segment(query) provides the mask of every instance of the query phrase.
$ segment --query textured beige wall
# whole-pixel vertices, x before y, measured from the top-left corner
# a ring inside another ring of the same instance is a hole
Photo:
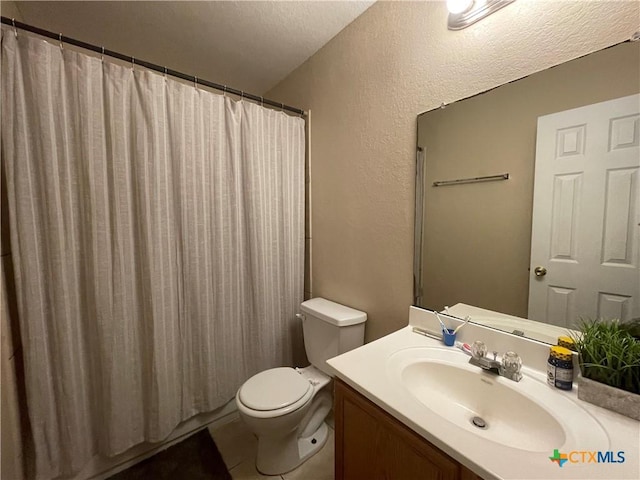
[[[638,93],[640,89],[640,42],[627,42],[541,72],[491,91],[421,115],[418,120],[418,145],[425,149],[426,165],[425,182],[423,271],[438,273],[424,275],[424,307],[435,309],[461,302],[526,318],[528,307],[529,266],[537,117],[544,115]],[[511,173],[510,181],[485,183],[442,188],[431,187],[433,181],[505,173]]]
[[[416,115],[446,102],[451,102],[627,39],[639,28],[640,2],[540,1],[519,0],[467,29],[453,32],[446,29],[447,8],[443,2],[378,2],[270,92],[266,96],[312,111],[311,143],[312,219],[312,293],[364,310],[369,314],[366,339],[370,341],[405,325],[412,298],[413,220],[416,131]]]
[[[14,18],[19,21],[24,21],[18,7],[15,1],[8,1],[4,0],[0,2],[0,15],[10,18]]]

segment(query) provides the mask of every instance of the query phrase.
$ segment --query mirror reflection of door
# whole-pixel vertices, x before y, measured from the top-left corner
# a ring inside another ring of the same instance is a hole
[[[528,318],[568,327],[572,325],[577,317],[627,320],[639,316],[640,276],[639,262],[640,229],[638,225],[639,204],[640,128],[640,94],[539,117],[537,133]]]
[[[609,236],[605,248],[607,257],[597,257],[602,267],[581,275],[601,281],[620,274],[618,283],[630,286],[632,293],[608,286],[597,286],[587,302],[577,301],[570,289],[583,288],[564,279],[554,280],[560,261],[550,261],[550,220],[546,221],[547,254],[532,260],[532,240],[538,229],[533,226],[535,161],[538,118],[640,93],[640,42],[626,42],[562,64],[469,98],[421,114],[418,118],[418,141],[424,168],[419,171],[416,191],[423,193],[422,208],[416,208],[415,290],[417,306],[438,310],[461,303],[513,316],[575,327],[577,317],[633,318],[640,317],[638,293],[638,259],[631,254],[632,264],[626,264],[627,248],[637,256],[639,227],[636,219],[632,240],[611,232],[629,231],[622,216],[607,213],[627,202],[636,208],[635,215],[640,217],[640,208],[637,204],[640,185],[639,170],[632,173],[621,163],[609,172],[601,169],[600,199],[587,197],[601,209],[599,215],[582,214],[578,227],[593,229],[588,242],[602,241],[605,230]],[[638,147],[627,148],[626,143],[637,142],[638,122],[610,121],[605,117],[601,135],[618,135],[611,140],[621,148],[603,151],[607,159],[635,151],[637,163]],[[594,139],[590,126],[584,139],[574,127],[585,124],[586,120],[578,119],[556,128],[570,128],[563,134],[564,165],[578,157],[567,154],[581,142]],[[529,286],[531,278],[537,278],[545,299],[551,290],[553,299],[541,308],[544,313],[529,312]],[[493,175],[509,173],[509,180],[433,187],[433,182]],[[574,164],[562,179],[563,208],[571,208],[566,196],[579,183],[569,175],[582,171]],[[569,237],[560,236],[572,229],[556,230],[558,246]],[[547,269],[546,276],[535,277],[536,266]],[[627,113],[615,113],[614,118],[627,118]],[[558,216],[571,217],[571,212],[561,211]],[[532,336],[533,329],[525,329],[525,336]],[[635,188],[635,200],[627,196]],[[558,326],[549,326],[554,333]],[[581,311],[584,302],[589,307]]]

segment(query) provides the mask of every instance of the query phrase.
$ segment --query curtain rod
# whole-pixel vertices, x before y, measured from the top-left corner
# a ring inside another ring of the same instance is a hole
[[[211,88],[252,100],[264,105],[264,104],[301,115],[305,115],[304,110],[273,101],[259,96],[189,75],[161,66],[113,51],[62,35],[20,22],[4,16],[0,16],[1,23],[59,41],[68,44],[72,45],[137,65],[168,75]]]

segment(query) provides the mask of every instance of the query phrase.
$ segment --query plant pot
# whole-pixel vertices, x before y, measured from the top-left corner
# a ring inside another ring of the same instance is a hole
[[[578,398],[587,402],[618,413],[636,420],[640,420],[640,395],[620,389],[592,380],[585,378],[580,375],[577,379],[578,391]]]

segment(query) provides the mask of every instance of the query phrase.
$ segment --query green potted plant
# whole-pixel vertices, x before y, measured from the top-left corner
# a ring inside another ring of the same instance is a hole
[[[617,320],[608,321],[596,320],[581,320],[579,327],[580,332],[573,337],[579,356],[580,376],[578,380],[578,398],[640,421],[640,338],[640,318],[631,322],[622,323]]]

